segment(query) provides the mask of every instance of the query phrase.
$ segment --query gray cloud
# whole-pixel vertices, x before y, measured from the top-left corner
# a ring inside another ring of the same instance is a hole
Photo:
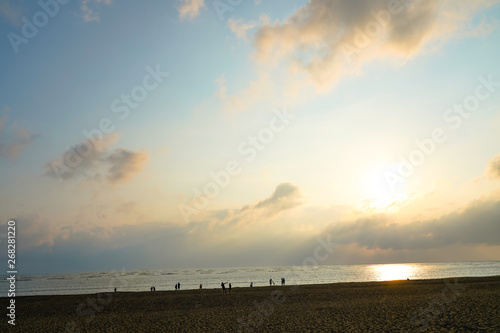
[[[284,253],[289,253],[295,245],[283,236],[267,233],[256,239],[246,239],[240,234],[232,238],[219,238],[215,235],[207,237],[209,226],[204,223],[192,223],[183,225],[167,222],[152,222],[135,225],[126,225],[111,227],[96,227],[86,230],[70,227],[60,228],[64,235],[53,238],[52,243],[44,242],[39,245],[29,247],[23,246],[17,251],[23,258],[23,272],[36,273],[51,273],[69,271],[83,271],[110,270],[125,267],[126,269],[204,267],[254,265],[280,265]]]
[[[240,209],[230,210],[221,210],[214,212],[209,212],[209,216],[208,220],[212,221],[215,226],[222,227],[230,226],[233,227],[240,226],[254,223],[258,221],[268,220],[279,215],[280,214],[285,211],[291,209],[300,205],[300,198],[301,196],[299,187],[290,183],[281,183],[276,188],[272,195],[268,198],[261,201],[253,205],[246,205]]]
[[[33,247],[37,247],[42,245],[53,246],[55,238],[63,236],[63,233],[47,218],[39,214],[23,214],[16,218],[15,217],[16,224],[18,229],[22,229],[22,232],[18,232],[18,238],[17,245],[22,248]]]
[[[292,183],[280,183],[276,188],[273,194],[268,198],[256,204],[255,208],[269,207],[273,207],[273,210],[282,210],[295,207],[299,204],[298,199],[300,196],[300,189]]]
[[[53,160],[45,165],[45,175],[54,178],[68,179],[99,180],[104,180],[112,184],[121,183],[128,181],[135,175],[141,172],[149,159],[149,154],[144,150],[137,152],[121,148],[111,149],[111,147],[119,139],[116,134],[105,135],[101,140],[86,139],[66,150],[58,160]]]
[[[121,149],[117,149],[104,159],[111,165],[108,170],[107,179],[112,183],[125,182],[131,178],[136,174],[142,171],[144,164],[149,160],[149,154],[144,150],[138,152],[134,152],[129,150]]]
[[[500,232],[500,201],[474,201],[462,211],[453,213],[434,220],[418,221],[406,224],[396,223],[392,216],[382,215],[357,219],[356,221],[334,224],[325,232],[331,235],[333,240],[339,244],[354,244],[370,250],[418,250],[437,249],[452,245],[485,245],[496,246],[500,245],[500,240],[498,236]]]

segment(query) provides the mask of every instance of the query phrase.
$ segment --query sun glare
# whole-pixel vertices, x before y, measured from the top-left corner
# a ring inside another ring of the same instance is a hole
[[[370,211],[383,212],[395,207],[398,202],[403,202],[407,200],[407,194],[399,189],[392,189],[385,179],[384,174],[387,169],[383,164],[376,167],[373,167],[360,179],[359,184],[364,200],[363,201],[363,208]]]
[[[412,265],[404,264],[389,264],[387,265],[376,265],[370,266],[374,275],[376,280],[380,281],[403,280],[408,278],[412,278],[414,273],[416,269]]]

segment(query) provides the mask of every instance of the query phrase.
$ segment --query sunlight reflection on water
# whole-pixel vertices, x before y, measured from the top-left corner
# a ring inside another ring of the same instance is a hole
[[[425,266],[421,265],[418,266],[409,264],[387,264],[383,265],[372,265],[368,267],[372,275],[373,273],[373,281],[382,281],[401,280],[409,278],[411,279],[415,276],[422,275],[421,270],[425,270]]]

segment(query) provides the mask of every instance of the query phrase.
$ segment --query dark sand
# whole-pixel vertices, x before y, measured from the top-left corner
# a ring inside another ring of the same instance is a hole
[[[234,332],[239,330],[243,332],[470,332],[500,332],[500,276],[494,277],[358,283],[347,283],[278,287],[233,288],[231,295],[224,296],[220,290],[200,290],[110,293],[97,295],[36,296],[16,298],[16,327],[7,324],[6,310],[7,298],[1,298],[3,311],[0,332],[162,332]]]

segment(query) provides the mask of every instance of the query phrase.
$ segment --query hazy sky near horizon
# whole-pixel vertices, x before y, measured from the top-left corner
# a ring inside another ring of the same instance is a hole
[[[320,264],[500,260],[500,0],[399,1],[395,0],[297,0],[285,1],[251,0],[231,1],[179,0],[173,1],[63,0],[20,1],[0,0],[0,167],[0,221],[5,233],[8,219],[17,220],[18,271],[32,273],[158,268],[287,265],[300,265],[325,238],[336,247]]]

